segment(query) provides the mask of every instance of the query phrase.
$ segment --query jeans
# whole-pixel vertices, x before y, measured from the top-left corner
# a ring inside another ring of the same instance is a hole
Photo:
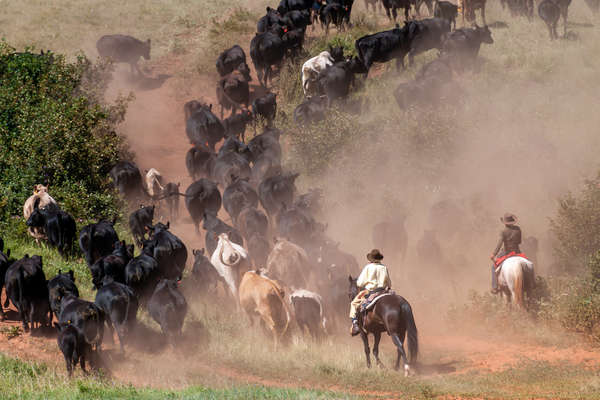
[[[498,281],[496,272],[496,268],[494,264],[493,264],[491,268],[492,280],[492,288],[493,290],[497,290],[498,288]]]

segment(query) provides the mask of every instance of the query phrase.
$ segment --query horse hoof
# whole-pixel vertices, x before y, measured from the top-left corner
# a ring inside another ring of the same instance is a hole
[[[410,373],[409,367],[410,366],[406,365],[404,367],[404,376],[407,377],[411,374]]]

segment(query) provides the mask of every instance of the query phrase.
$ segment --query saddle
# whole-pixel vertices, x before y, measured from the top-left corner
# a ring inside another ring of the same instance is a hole
[[[501,269],[502,263],[507,259],[511,257],[516,257],[514,256],[521,257],[527,259],[527,257],[522,253],[517,254],[515,251],[513,251],[505,255],[494,260],[494,265],[496,269],[496,273],[499,273]]]
[[[364,297],[362,302],[358,309],[359,313],[365,313],[374,307],[378,300],[383,297],[391,295],[395,295],[395,292],[389,288],[378,288],[371,291]]]

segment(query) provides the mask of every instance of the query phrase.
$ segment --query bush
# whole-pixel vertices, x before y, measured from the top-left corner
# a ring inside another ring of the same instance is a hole
[[[560,271],[565,273],[580,270],[585,266],[588,258],[600,248],[600,173],[595,179],[586,181],[584,188],[577,196],[571,193],[560,200],[559,207],[556,217],[551,220],[551,231],[555,239],[554,251]]]
[[[94,64],[80,54],[74,63],[68,63],[62,55],[48,53],[41,55],[28,52],[18,53],[4,42],[0,42],[0,219],[5,220],[11,215],[20,215],[24,201],[31,195],[33,184],[42,183],[50,185],[50,192],[65,209],[77,217],[87,219],[102,217],[111,217],[117,213],[116,198],[111,192],[107,192],[109,169],[128,153],[124,140],[115,131],[116,125],[122,121],[125,114],[127,98],[121,98],[113,105],[106,105],[103,99],[111,71],[110,64]]]

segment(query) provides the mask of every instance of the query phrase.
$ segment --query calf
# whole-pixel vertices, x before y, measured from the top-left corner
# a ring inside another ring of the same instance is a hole
[[[355,43],[358,58],[362,63],[367,72],[366,73],[368,76],[368,71],[374,62],[378,62],[382,63],[395,59],[398,70],[401,65],[404,69],[404,58],[410,50],[410,44],[407,26],[406,24],[402,29],[397,26],[394,29],[364,36],[358,39]]]
[[[47,283],[42,265],[42,258],[36,255],[32,257],[27,256],[15,262],[7,269],[5,277],[6,293],[6,300],[4,306],[7,308],[9,299],[17,309],[25,332],[29,332],[29,322],[33,330],[36,322],[40,326],[45,326],[49,323],[51,314]]]
[[[315,93],[319,87],[316,84],[319,73],[329,66],[333,65],[334,62],[343,60],[334,60],[334,59],[329,51],[323,51],[318,55],[309,59],[303,64],[301,72],[302,86],[305,95]]]
[[[171,344],[175,346],[175,341],[176,337],[181,336],[183,324],[187,311],[187,302],[177,287],[177,282],[172,280],[163,279],[157,285],[148,303],[148,311],[150,315],[160,326],[163,333]]]
[[[258,76],[259,82],[263,87],[266,87],[270,78],[272,84],[272,65],[278,65],[282,62],[285,55],[285,45],[281,37],[276,33],[269,31],[262,33],[257,33],[251,41],[250,48],[250,54],[256,71]]]
[[[246,62],[246,55],[242,48],[238,45],[234,45],[234,46],[222,52],[217,59],[216,64],[216,68],[220,76],[223,77],[231,73],[236,70],[242,74],[247,82],[251,81],[250,71]]]
[[[234,114],[222,121],[225,128],[225,131],[228,136],[239,137],[245,142],[245,132],[247,124],[253,120],[251,111],[247,110],[241,110],[241,114]]]
[[[320,96],[315,96],[310,98],[297,106],[294,111],[294,120],[297,125],[304,125],[319,122],[325,119],[325,115],[327,96],[324,95]]]
[[[23,215],[26,222],[33,212],[35,203],[38,198],[40,198],[39,207],[45,207],[58,209],[58,204],[48,193],[48,187],[41,184],[35,184],[33,190],[33,194],[25,201],[23,208]],[[40,239],[46,239],[44,228],[28,228],[28,232],[36,241],[38,244]]]
[[[115,62],[124,63],[129,63],[132,75],[136,70],[139,75],[143,75],[142,74],[137,63],[140,57],[150,61],[150,51],[151,43],[150,39],[144,42],[130,36],[116,34],[118,35],[106,35],[101,37],[96,43],[96,47],[100,57],[108,58]]]
[[[299,175],[296,173],[292,174],[288,173],[286,174],[281,174],[265,179],[260,183],[258,192],[261,205],[264,208],[268,215],[273,217],[278,213],[282,206],[282,204],[291,205],[293,201],[296,190],[294,182]]]
[[[100,221],[97,223],[87,225],[81,229],[78,242],[81,250],[85,257],[88,267],[90,266],[100,258],[111,254],[114,248],[114,244],[119,241],[118,235],[114,229],[114,222],[104,221]]]
[[[125,267],[133,257],[134,249],[134,245],[126,245],[125,241],[120,242],[115,242],[112,254],[101,258],[95,263],[90,268],[92,279],[95,289],[101,288],[105,277],[109,277],[113,280],[121,283],[125,282]]]
[[[453,29],[456,29],[456,18],[458,14],[458,6],[448,1],[438,0],[435,4],[434,13],[434,17],[443,19],[447,21],[452,24]]]
[[[163,192],[163,196],[167,204],[170,219],[176,221],[179,217],[179,212],[180,198],[179,193],[180,183],[175,184],[171,182],[165,185]]]
[[[112,335],[113,326],[118,334],[121,352],[124,353],[124,341],[128,333],[135,328],[138,306],[138,300],[131,288],[121,283],[115,282],[105,283],[98,291],[95,299],[95,303],[104,313],[106,317],[106,322]]]
[[[275,118],[277,109],[276,94],[274,93],[268,93],[267,95],[257,98],[253,101],[252,106],[252,112],[255,119],[260,116],[262,118],[267,122],[267,127],[271,126],[272,123]]]
[[[220,220],[214,212],[206,211],[204,217],[203,227],[206,231],[205,240],[205,244],[207,252],[212,255],[217,247],[218,239],[217,237],[222,234],[227,234],[229,239],[236,244],[243,246],[243,236],[233,227]]]
[[[235,114],[238,109],[243,110],[242,104],[247,109],[249,105],[249,86],[247,78],[240,71],[234,71],[223,77],[217,82],[216,93],[217,98],[221,107],[221,120],[223,117],[224,109],[231,110],[231,115]]]
[[[295,319],[301,331],[307,330],[313,339],[320,340],[326,335],[326,319],[323,310],[323,300],[319,294],[303,289],[299,289],[291,293],[290,297],[290,301],[293,307]]]
[[[43,227],[46,233],[49,244],[57,248],[59,253],[66,259],[72,249],[72,244],[75,239],[76,227],[75,221],[72,216],[62,210],[58,210],[38,207],[40,201],[38,198],[34,206],[34,210],[30,217],[25,224],[30,227]]]
[[[211,176],[214,163],[216,157],[214,153],[201,147],[193,147],[186,153],[186,166],[189,174],[193,181],[201,178],[207,178]],[[224,123],[228,120],[227,118]],[[234,116],[229,118],[234,118]]]
[[[58,332],[57,341],[59,348],[63,354],[66,363],[66,367],[69,377],[71,377],[73,372],[73,368],[79,363],[83,372],[87,374],[85,367],[85,362],[89,352],[88,346],[80,332],[73,326],[69,325],[63,327],[59,324],[55,323]]]
[[[153,205],[148,207],[141,205],[139,209],[131,213],[129,217],[129,226],[136,245],[140,248],[145,237],[146,229],[147,226],[153,226],[153,221],[155,206]],[[115,241],[112,242],[113,246],[116,241]]]
[[[141,302],[145,302],[152,292],[160,277],[158,263],[153,256],[153,248],[146,246],[142,251],[140,255],[130,260],[125,269],[125,282],[127,286],[130,286]]]
[[[63,274],[60,269],[57,275],[48,281],[47,288],[48,286],[49,300],[51,310],[58,320],[60,310],[61,298],[68,294],[79,297],[79,293],[75,281],[73,270],[71,270]]]
[[[198,292],[205,294],[215,289],[221,278],[207,257],[204,248],[200,250],[193,250],[194,262],[191,275],[198,286],[199,284]]]
[[[128,200],[140,200],[146,198],[147,196],[142,183],[142,176],[138,167],[133,162],[125,161],[120,161],[110,170],[109,174],[118,192]]]
[[[225,130],[222,123],[212,112],[212,104],[208,105],[195,101],[190,101],[184,105],[184,109],[186,116],[186,133],[191,143],[196,146],[207,148],[214,153],[216,143],[223,139]]]
[[[195,225],[196,231],[199,235],[200,232],[199,225],[206,211],[214,212],[215,214],[220,210],[222,202],[221,195],[216,184],[209,180],[203,178],[196,181],[189,186],[186,191],[185,204]]]
[[[225,209],[231,217],[234,224],[237,224],[237,218],[243,208],[250,207],[258,207],[258,195],[257,193],[249,182],[249,178],[237,178],[233,177],[231,185],[227,186],[223,193],[223,205]]]
[[[155,226],[149,227],[150,233],[150,240],[144,243],[144,247],[152,250],[152,254],[158,263],[160,276],[171,279],[181,280],[187,259],[187,250],[185,244],[175,235],[168,230],[171,223],[165,225],[158,222]]]

